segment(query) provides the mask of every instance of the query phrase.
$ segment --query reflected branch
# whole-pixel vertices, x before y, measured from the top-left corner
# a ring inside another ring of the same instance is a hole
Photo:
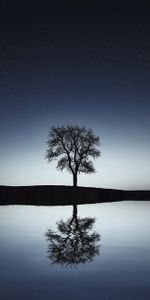
[[[95,218],[77,218],[77,207],[78,206],[74,205],[73,210],[73,216],[66,221],[61,220],[57,222],[57,231],[55,232],[50,229],[45,234],[49,243],[48,246],[48,257],[53,263],[57,263],[66,266],[77,265],[80,263],[84,263],[88,261],[92,261],[95,255],[99,255],[100,251],[98,241],[100,241],[100,234],[96,233],[95,231],[91,232],[95,222]]]

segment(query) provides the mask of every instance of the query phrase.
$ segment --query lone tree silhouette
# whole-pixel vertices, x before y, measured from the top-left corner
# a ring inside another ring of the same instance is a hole
[[[48,256],[53,264],[57,263],[61,265],[66,267],[70,266],[76,266],[81,263],[89,262],[93,260],[95,256],[100,254],[100,246],[99,242],[101,238],[100,234],[92,230],[95,222],[95,218],[87,217],[83,218],[77,217],[77,205],[73,205],[73,216],[65,221],[61,220],[56,223],[57,227],[56,231],[48,229],[45,235],[47,237],[48,245],[48,251],[47,249]]]
[[[46,157],[50,163],[53,159],[58,159],[57,165],[57,169],[63,170],[66,169],[73,175],[73,186],[77,186],[77,175],[82,172],[87,174],[94,173],[95,169],[93,163],[89,158],[91,157],[95,159],[100,156],[100,152],[97,148],[100,144],[100,140],[98,136],[97,137],[92,129],[87,129],[84,127],[80,127],[76,125],[66,125],[68,126],[55,127],[51,127],[49,132],[47,144],[48,145]]]

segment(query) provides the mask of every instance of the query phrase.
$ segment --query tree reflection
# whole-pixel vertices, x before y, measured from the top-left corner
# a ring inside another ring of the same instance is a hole
[[[91,232],[92,229],[95,222],[95,218],[87,218],[89,217],[81,218],[77,218],[77,205],[73,205],[73,216],[66,221],[60,220],[57,224],[57,231],[55,232],[50,229],[46,232],[46,236],[49,243],[48,248],[48,257],[51,259],[52,263],[57,263],[66,266],[76,265],[80,263],[84,263],[88,261],[92,261],[95,255],[98,255],[100,250],[99,251],[100,246],[97,241],[100,241],[100,234],[96,233],[95,231]]]

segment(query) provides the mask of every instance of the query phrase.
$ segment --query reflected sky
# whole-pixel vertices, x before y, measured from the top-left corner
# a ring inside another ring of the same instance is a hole
[[[45,232],[49,229],[56,231],[58,222],[61,219],[65,221],[72,216],[72,206],[60,207],[38,207],[10,206],[0,207],[0,263],[1,267],[0,272],[0,284],[1,296],[3,300],[14,299],[53,299],[86,299],[142,299],[147,300],[150,292],[149,284],[150,270],[150,201],[144,202],[121,202],[92,205],[78,205],[78,216],[80,219],[87,218],[95,218],[93,230],[99,234],[101,238],[100,243],[100,254],[95,256],[93,260],[84,264],[80,264],[75,268],[66,268],[58,264],[52,264],[47,256],[47,252],[48,242],[45,237]]]

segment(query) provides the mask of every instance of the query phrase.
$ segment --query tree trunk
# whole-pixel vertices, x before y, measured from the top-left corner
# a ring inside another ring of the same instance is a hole
[[[73,186],[76,187],[77,185],[77,174],[73,174]]]
[[[77,205],[75,203],[73,206],[73,219],[76,219],[77,217]]]

